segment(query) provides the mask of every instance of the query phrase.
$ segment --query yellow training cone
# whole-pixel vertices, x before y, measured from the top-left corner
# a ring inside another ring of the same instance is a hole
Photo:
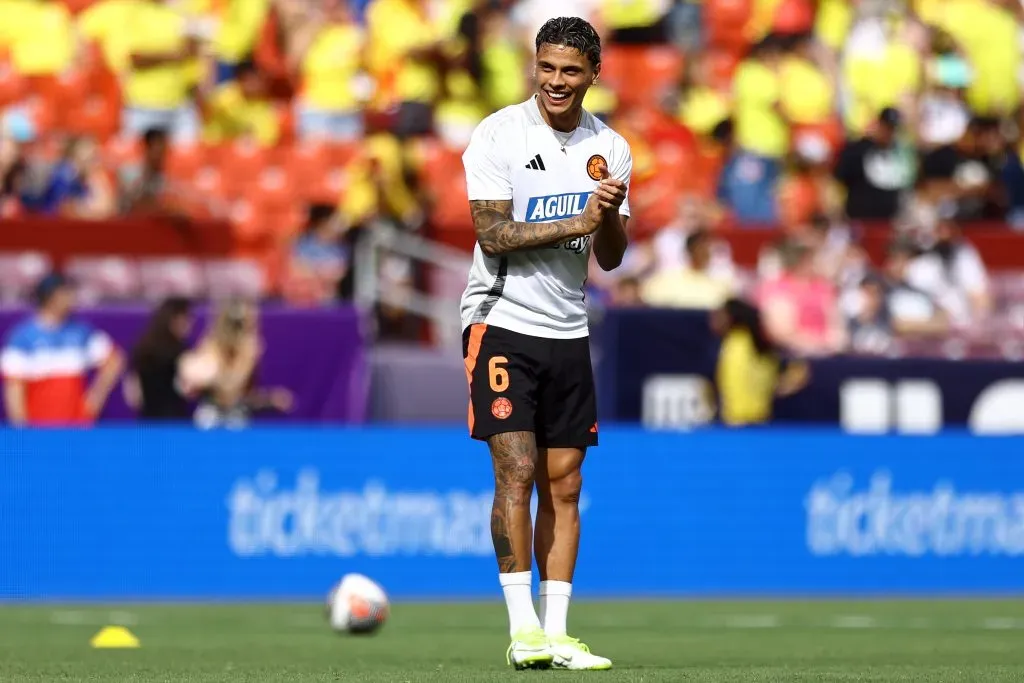
[[[103,628],[91,639],[90,644],[92,648],[138,648],[141,646],[137,637],[126,628],[121,626],[108,626]]]

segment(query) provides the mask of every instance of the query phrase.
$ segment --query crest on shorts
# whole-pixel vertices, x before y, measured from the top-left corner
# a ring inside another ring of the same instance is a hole
[[[510,400],[504,397],[499,397],[492,402],[491,411],[493,416],[498,419],[506,419],[512,414],[512,404]]]
[[[592,155],[587,162],[587,172],[589,177],[596,181],[602,180],[601,169],[602,165],[607,169],[607,163],[603,156],[599,155]]]

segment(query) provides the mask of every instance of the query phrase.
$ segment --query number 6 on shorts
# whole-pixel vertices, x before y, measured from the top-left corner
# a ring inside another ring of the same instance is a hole
[[[503,367],[508,361],[506,356],[493,356],[488,363],[488,372],[490,389],[495,392],[500,393],[508,389],[510,383],[509,372]]]

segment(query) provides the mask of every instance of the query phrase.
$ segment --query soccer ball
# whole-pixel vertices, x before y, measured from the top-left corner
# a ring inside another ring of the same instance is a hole
[[[380,585],[363,575],[352,573],[346,575],[331,590],[328,596],[326,610],[328,620],[332,629],[338,633],[367,634],[377,631],[386,621],[389,611],[389,603],[386,594]]]

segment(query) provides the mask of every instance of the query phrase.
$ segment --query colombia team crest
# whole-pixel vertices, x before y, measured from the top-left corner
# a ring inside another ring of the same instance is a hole
[[[492,402],[491,411],[493,416],[498,419],[506,419],[511,415],[512,409],[512,405],[508,398],[503,397],[499,397]]]
[[[602,165],[607,169],[607,163],[603,156],[599,155],[592,155],[587,162],[587,172],[589,177],[596,181],[602,180],[601,169]]]

